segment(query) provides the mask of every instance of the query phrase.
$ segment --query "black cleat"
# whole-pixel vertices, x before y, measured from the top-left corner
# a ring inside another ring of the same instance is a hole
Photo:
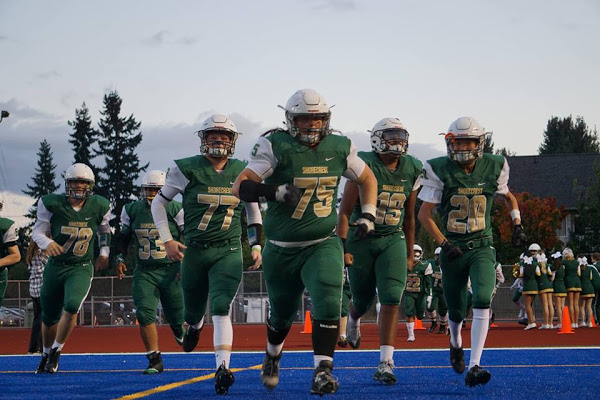
[[[270,390],[274,389],[278,385],[279,379],[279,363],[282,356],[282,353],[275,357],[271,357],[267,352],[264,359],[261,369],[261,375],[260,373],[261,380],[264,386]]]
[[[41,373],[45,373],[45,366],[46,366],[49,355],[48,353],[42,353],[41,359],[39,364],[35,373],[37,374]]]
[[[337,344],[339,347],[346,348],[348,345],[348,341],[346,337],[344,337],[340,336],[337,342]]]
[[[197,330],[191,326],[188,326],[187,332],[185,334],[183,338],[183,350],[186,352],[190,352],[194,350],[199,340],[199,336],[202,329],[204,325],[199,329]]]
[[[215,374],[215,390],[218,395],[224,395],[228,393],[229,387],[233,385],[235,380],[233,375],[231,371],[225,367],[225,361],[217,370]]]
[[[325,361],[320,361],[319,365],[314,371],[313,380],[311,390],[311,394],[317,394],[322,396],[324,394],[333,394],[338,390],[339,386],[338,380],[334,377],[331,373],[333,367],[333,363],[331,361],[327,361],[323,360]]]
[[[518,322],[519,324],[527,326],[529,323],[527,318],[521,318],[523,319],[519,319]]]
[[[461,374],[465,371],[464,353],[462,348],[456,348],[450,345],[450,359],[451,365],[455,372]]]
[[[433,333],[436,327],[437,327],[437,323],[436,321],[432,321],[431,325],[428,331],[429,333]]]
[[[447,324],[441,323],[439,329],[437,333],[440,334],[444,334],[448,332],[448,329]]]
[[[142,372],[145,374],[154,374],[163,372],[163,362],[161,354],[159,351],[155,351],[146,355],[149,361],[148,367]]]
[[[59,348],[52,348],[48,356],[45,367],[44,368],[45,372],[50,373],[54,373],[58,371],[60,355],[62,353],[57,349]]]
[[[488,383],[491,378],[491,373],[488,371],[479,367],[478,365],[473,366],[475,367],[470,368],[465,378],[465,384],[470,387],[474,387],[480,385],[484,385]]]
[[[176,341],[179,346],[183,346],[184,339],[185,333],[183,326],[171,326],[171,329],[174,335],[174,337]]]

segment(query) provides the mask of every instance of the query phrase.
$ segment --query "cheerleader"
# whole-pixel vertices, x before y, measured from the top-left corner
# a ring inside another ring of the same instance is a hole
[[[525,303],[526,311],[529,323],[523,330],[529,330],[534,328],[537,326],[535,322],[535,315],[533,311],[532,304],[534,298],[538,293],[538,288],[536,276],[542,275],[537,261],[534,257],[524,256],[520,266],[520,277],[523,278],[523,289],[522,294],[525,299]]]
[[[562,255],[559,251],[551,255],[552,257],[553,288],[554,290],[553,295],[553,299],[558,319],[558,324],[552,327],[559,330],[562,326],[563,309],[567,295],[567,291],[564,280],[565,274],[565,269],[561,262]]]
[[[544,319],[544,323],[538,329],[551,329],[554,316],[554,309],[552,306],[552,299],[553,287],[548,273],[550,272],[547,266],[547,259],[538,244],[533,244],[537,247],[535,256],[539,266],[540,274],[536,278],[538,286],[538,291],[542,304]]]
[[[575,260],[573,252],[570,248],[565,248],[563,251],[563,260],[561,262],[565,269],[565,275],[564,279],[567,293],[569,312],[572,319],[572,328],[578,328],[577,322],[579,318],[579,300],[581,289],[581,283],[580,276],[581,272],[578,261]]]
[[[582,257],[577,260],[579,264],[581,272],[581,290],[580,299],[581,321],[582,319],[581,327],[592,327],[591,321],[592,313],[592,303],[595,296],[594,291],[594,287],[592,283],[593,276],[592,269],[588,265],[586,257]]]

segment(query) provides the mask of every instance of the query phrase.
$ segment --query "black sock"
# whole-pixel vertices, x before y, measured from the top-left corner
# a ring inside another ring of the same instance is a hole
[[[315,320],[313,326],[312,340],[314,352],[315,355],[323,355],[333,357],[333,356],[339,333],[339,320],[329,321]]]
[[[274,345],[278,345],[282,343],[285,339],[291,327],[291,325],[285,328],[281,329],[276,329],[271,325],[269,321],[267,321],[267,334],[268,342]]]

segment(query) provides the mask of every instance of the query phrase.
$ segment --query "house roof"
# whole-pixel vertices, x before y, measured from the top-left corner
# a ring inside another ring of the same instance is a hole
[[[594,163],[600,163],[600,154],[557,154],[552,155],[517,156],[507,157],[510,168],[509,187],[512,193],[527,192],[537,197],[556,197],[558,206],[562,205],[568,210],[573,210],[577,208],[578,195],[595,182]],[[573,186],[576,179],[577,185]]]

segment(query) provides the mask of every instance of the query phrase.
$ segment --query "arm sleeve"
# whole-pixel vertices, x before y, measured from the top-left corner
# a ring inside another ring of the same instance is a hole
[[[509,191],[508,187],[509,173],[509,166],[507,161],[504,157],[504,163],[499,177],[497,181],[497,186],[496,193],[498,194],[505,195]]]
[[[365,168],[366,164],[358,155],[357,149],[353,142],[350,142],[350,152],[347,157],[346,161],[347,163],[347,169],[341,174],[346,178],[353,181],[357,180],[362,174]]]
[[[444,184],[435,173],[428,162],[424,163],[423,176],[421,181],[422,185],[422,189],[417,197],[423,201],[428,202],[433,204],[437,204],[441,203],[442,196],[443,192]]]
[[[249,226],[255,224],[262,224],[262,217],[259,206],[259,203],[253,202],[245,202],[244,204],[247,216],[247,225]]]
[[[166,176],[165,182],[164,186],[160,190],[163,196],[171,200],[178,194],[184,192],[189,182],[183,173],[176,164],[175,164],[170,167]]]
[[[419,175],[415,181],[412,191],[416,191],[417,190],[422,186],[422,182],[421,175]]]
[[[110,249],[111,229],[109,222],[111,217],[111,210],[109,209],[104,215],[100,224],[97,231],[98,241],[100,249],[100,256],[108,257],[110,253]]]
[[[169,227],[168,218],[166,207],[170,200],[158,194],[153,200],[151,206],[151,211],[155,225],[158,231],[160,236],[163,243],[173,240]]]
[[[18,229],[15,223],[13,223],[5,233],[3,237],[3,242],[6,247],[11,247],[15,245],[16,245],[16,241],[18,240]]]
[[[260,136],[250,155],[250,161],[246,168],[251,170],[264,180],[272,175],[277,165],[278,161],[273,152],[272,145],[268,139]]]
[[[174,217],[174,219],[180,232],[183,232],[184,230],[184,212],[183,207]]]
[[[41,198],[38,202],[37,219],[33,229],[32,236],[33,240],[37,243],[40,248],[45,250],[48,246],[53,240],[50,238],[51,234],[51,226],[50,221],[52,214],[45,206]]]

